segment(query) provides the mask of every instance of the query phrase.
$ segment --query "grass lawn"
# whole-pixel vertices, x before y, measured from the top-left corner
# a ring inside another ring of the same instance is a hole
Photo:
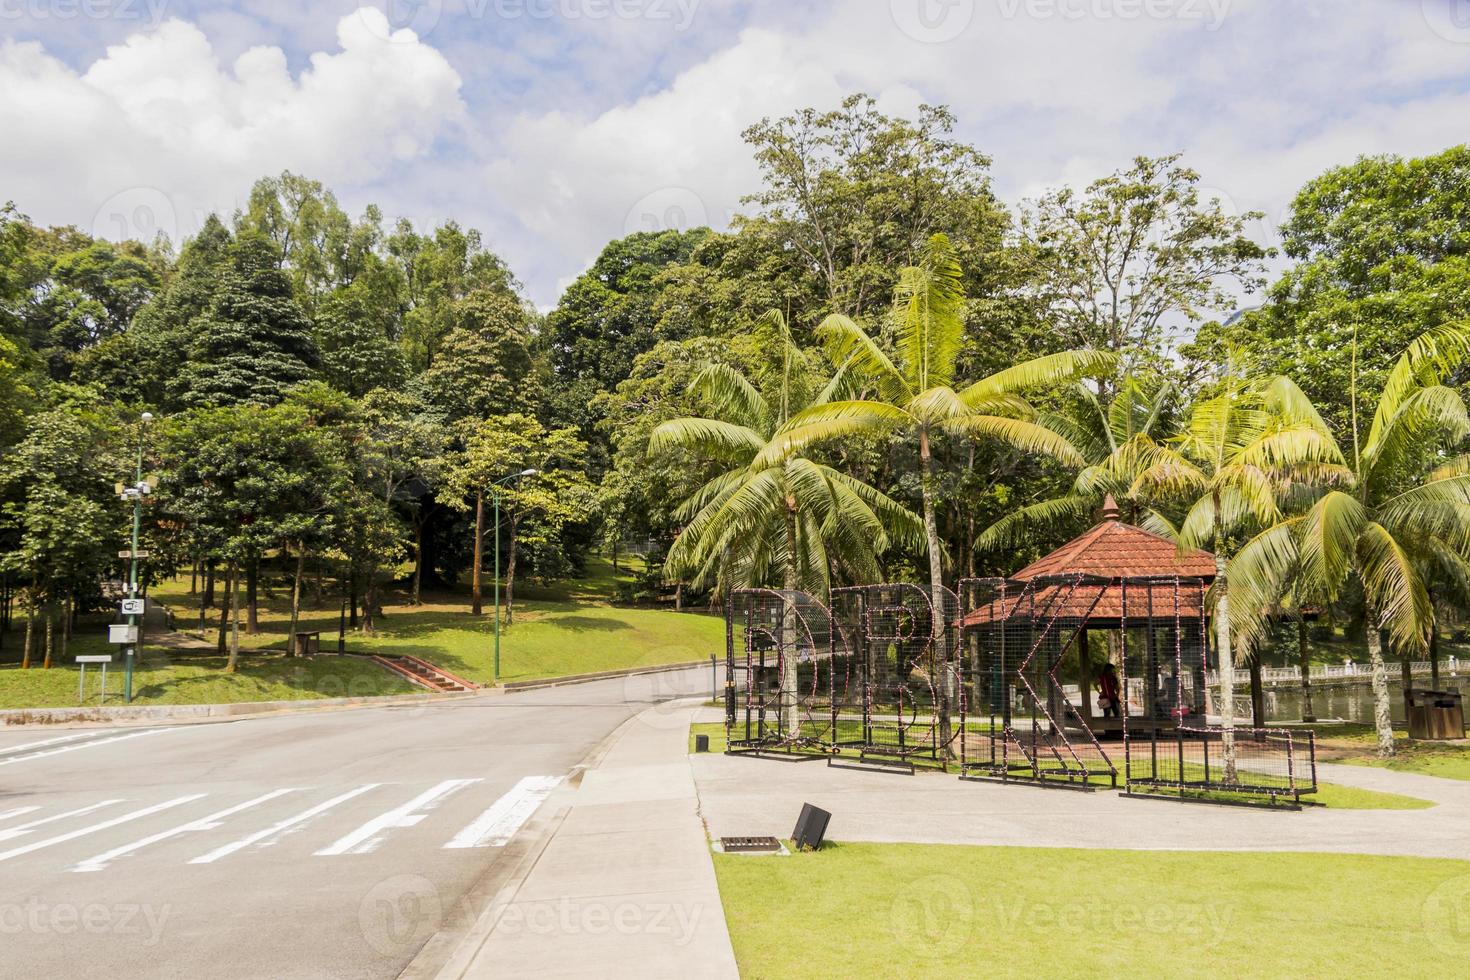
[[[1162,976],[1353,976],[1460,975],[1470,942],[1456,915],[1470,892],[1470,862],[1347,855],[1114,851],[919,845],[840,844],[786,858],[713,854],[726,916],[741,974],[755,979],[810,976],[1079,977],[1117,973]],[[1364,915],[1364,896],[1372,896],[1373,915]]]
[[[699,660],[724,649],[724,620],[701,613],[676,613],[669,609],[620,607],[608,603],[619,581],[632,578],[625,570],[614,572],[607,560],[593,559],[586,577],[545,587],[518,587],[514,624],[502,627],[502,681],[514,681]],[[134,682],[135,700],[145,703],[214,703],[410,693],[421,691],[369,662],[325,656],[310,661],[282,656],[289,624],[289,592],[277,588],[272,596],[262,590],[259,634],[241,633],[241,669],[233,676],[222,673],[224,661],[212,651],[167,650],[147,644]],[[424,605],[410,607],[403,592],[390,590],[374,636],[347,632],[348,653],[412,654],[483,685],[493,682],[493,608],[487,588],[485,615],[472,616],[467,594],[426,594]],[[116,651],[105,642],[106,615],[82,622],[70,646],[67,665],[21,672],[10,660],[19,660],[20,630],[11,632],[0,665],[0,708],[76,705],[78,677],[70,656]],[[155,587],[152,598],[172,608],[181,630],[197,625],[198,597],[189,595],[187,576]],[[340,600],[328,599],[329,609],[304,608],[300,629],[322,631],[322,651],[335,651]],[[109,690],[121,692],[120,672],[109,671]],[[210,610],[210,624],[218,623],[219,610]],[[88,689],[96,690],[89,670]]]
[[[1388,760],[1379,759],[1376,750],[1376,732],[1370,724],[1319,724],[1311,726],[1316,733],[1319,760],[1357,765],[1381,767],[1393,770],[1470,781],[1470,742],[1456,743],[1436,743],[1410,740],[1400,732],[1395,737],[1395,756]]]
[[[1309,801],[1328,808],[1341,809],[1424,809],[1436,805],[1430,801],[1404,795],[1380,792],[1326,783],[1319,783],[1318,792],[1304,797]],[[694,736],[707,735],[710,741],[710,752],[723,752],[728,747],[723,723],[695,723],[690,725],[689,752],[694,753]],[[1265,803],[1261,797],[1244,797],[1247,802]],[[1159,790],[1161,795],[1178,795],[1168,790]],[[1119,760],[1120,780],[1123,766]]]

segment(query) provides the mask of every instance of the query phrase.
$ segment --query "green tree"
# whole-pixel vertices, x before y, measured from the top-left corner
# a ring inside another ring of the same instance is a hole
[[[1150,499],[1136,481],[1145,468],[1154,461],[1159,444],[1168,438],[1175,423],[1177,397],[1173,386],[1158,379],[1142,380],[1127,374],[1109,401],[1087,384],[1078,384],[1059,411],[1042,411],[1037,420],[1066,439],[1080,453],[1086,464],[1066,492],[1013,510],[984,530],[976,546],[985,551],[1019,548],[1039,533],[1080,529],[1109,497],[1120,503],[1125,519],[1164,537],[1177,538],[1177,531],[1167,512],[1166,502]]]
[[[1351,578],[1361,588],[1365,607],[1379,755],[1386,758],[1394,754],[1387,676],[1383,656],[1383,634],[1403,658],[1427,652],[1435,618],[1429,588],[1437,569],[1462,579],[1470,568],[1470,456],[1452,455],[1470,433],[1470,419],[1462,396],[1443,382],[1470,357],[1470,327],[1456,323],[1428,332],[1411,343],[1390,371],[1366,434],[1360,422],[1358,388],[1352,389],[1351,439],[1346,486],[1326,489],[1303,515],[1275,521],[1244,547],[1231,569],[1252,583],[1252,610],[1265,606],[1267,597],[1281,593],[1295,574],[1308,592],[1335,600]]]
[[[1244,656],[1243,646],[1232,633],[1232,592],[1236,583],[1229,563],[1240,537],[1284,519],[1280,501],[1294,485],[1326,483],[1341,477],[1341,457],[1326,426],[1309,400],[1288,377],[1252,378],[1237,371],[1225,374],[1214,391],[1194,401],[1178,437],[1168,445],[1149,447],[1145,467],[1133,481],[1132,495],[1180,500],[1188,510],[1177,534],[1181,548],[1203,548],[1215,554],[1216,574],[1212,591],[1215,646],[1222,677],[1219,711],[1223,719],[1224,780],[1235,781],[1233,665]],[[1259,608],[1253,577],[1241,583],[1250,597],[1239,608]]]
[[[443,339],[438,359],[416,380],[425,400],[452,422],[464,418],[483,418],[527,409],[535,402],[531,392],[532,359],[529,348],[532,318],[522,302],[511,293],[480,288],[452,305],[454,325]]]
[[[1226,289],[1235,285],[1250,293],[1264,285],[1261,262],[1269,254],[1245,236],[1245,225],[1260,214],[1227,215],[1216,201],[1199,201],[1199,174],[1179,164],[1179,155],[1156,158],[1138,157],[1130,168],[1093,182],[1080,193],[1069,188],[1049,193],[1025,209],[1020,222],[1023,255],[1027,266],[1026,288],[1067,346],[1112,351],[1133,368],[1139,360],[1154,368],[1166,368],[1167,330],[1174,320],[1200,321],[1204,310],[1226,308],[1234,302]]]
[[[833,440],[878,431],[900,433],[917,441],[930,582],[934,595],[939,596],[943,583],[943,552],[935,516],[933,437],[943,432],[998,439],[1023,451],[1048,455],[1074,465],[1083,465],[1082,456],[1064,437],[1036,421],[1035,409],[1021,397],[1022,390],[1054,387],[1085,374],[1113,369],[1114,359],[1104,352],[1072,351],[1035,358],[956,389],[955,368],[964,337],[962,273],[951,246],[943,236],[935,236],[925,253],[923,265],[902,269],[888,326],[894,338],[895,358],[852,319],[838,314],[826,319],[816,333],[827,342],[831,360],[867,380],[878,396],[873,399],[836,401],[813,406],[795,415],[765,453],[773,457],[814,442]]]
[[[175,389],[179,402],[194,406],[220,406],[238,404],[272,405],[280,401],[292,387],[309,379],[319,364],[319,354],[312,339],[309,321],[293,298],[290,280],[278,267],[271,244],[258,233],[242,232],[230,247],[230,263],[203,316],[191,325],[190,359],[176,377]]]
[[[504,570],[506,622],[513,619],[513,597],[517,562],[522,543],[543,548],[553,544],[567,524],[587,517],[596,497],[581,468],[587,447],[571,428],[548,430],[532,417],[517,412],[464,424],[463,448],[448,469],[445,487],[463,509],[472,509],[475,517],[472,574],[472,612],[481,614],[486,499],[498,495],[501,518],[507,525],[507,559]]]
[[[859,580],[876,577],[879,557],[893,541],[909,545],[919,539],[919,524],[914,514],[876,489],[803,454],[798,446],[780,447],[784,427],[801,409],[829,404],[833,395],[843,392],[842,374],[823,387],[805,354],[795,345],[783,314],[773,310],[762,323],[755,340],[767,358],[755,384],[730,365],[712,363],[697,375],[692,388],[709,413],[707,417],[686,417],[662,423],[653,431],[648,444],[651,458],[678,446],[721,469],[682,505],[677,515],[686,522],[668,556],[668,570],[702,585],[722,580],[727,587],[779,582],[783,589],[826,593],[835,571]]]

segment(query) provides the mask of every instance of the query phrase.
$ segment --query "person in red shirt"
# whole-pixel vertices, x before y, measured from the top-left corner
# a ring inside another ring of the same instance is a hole
[[[1103,712],[1103,717],[1120,717],[1120,698],[1119,685],[1115,666],[1109,662],[1104,664],[1100,672],[1097,683],[1097,689],[1099,693],[1098,703]]]

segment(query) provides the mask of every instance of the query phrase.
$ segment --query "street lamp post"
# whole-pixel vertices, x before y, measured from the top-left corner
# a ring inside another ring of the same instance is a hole
[[[138,595],[139,567],[139,553],[142,497],[151,490],[143,480],[144,433],[147,425],[153,420],[152,413],[144,412],[141,418],[136,466],[135,485],[124,491],[123,497],[133,501],[133,519],[130,554],[129,599],[137,600]],[[125,703],[131,703],[134,663],[138,645],[136,641],[126,647],[124,653],[124,671]],[[130,627],[140,626],[140,617],[130,610],[126,620]]]
[[[495,533],[494,549],[495,559],[494,596],[495,615],[494,636],[494,682],[499,684],[501,671],[500,640],[501,636],[500,583],[500,486],[512,480],[537,474],[537,469],[527,469],[495,481],[490,486],[493,503]]]

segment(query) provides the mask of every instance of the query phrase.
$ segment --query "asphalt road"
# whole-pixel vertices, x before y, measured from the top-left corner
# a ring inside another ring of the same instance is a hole
[[[618,725],[652,703],[710,690],[707,668],[433,704],[304,714],[210,724],[97,729],[0,731],[0,977],[395,977],[404,969],[447,917],[468,905],[466,892],[489,875],[538,804]]]

